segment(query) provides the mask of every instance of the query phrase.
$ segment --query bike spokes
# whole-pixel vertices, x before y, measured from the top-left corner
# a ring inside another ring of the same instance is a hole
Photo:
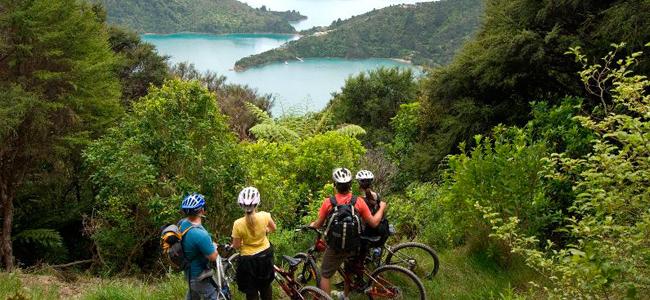
[[[379,268],[371,275],[372,281],[369,287],[366,291],[366,294],[374,299],[426,299],[424,288],[417,276],[407,269],[392,265],[388,265]]]

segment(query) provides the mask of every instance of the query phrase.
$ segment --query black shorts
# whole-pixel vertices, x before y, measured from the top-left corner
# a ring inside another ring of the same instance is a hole
[[[270,246],[268,249],[254,255],[241,256],[237,259],[236,280],[239,290],[244,293],[251,293],[265,288],[273,282],[275,274],[274,269],[273,250]]]

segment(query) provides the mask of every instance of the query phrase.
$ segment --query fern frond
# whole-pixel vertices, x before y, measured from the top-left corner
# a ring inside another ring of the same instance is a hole
[[[331,108],[329,107],[323,111],[322,114],[317,123],[314,130],[316,133],[325,132],[327,128],[329,123],[330,124],[332,119],[332,115]]]
[[[43,228],[39,229],[30,229],[22,231],[13,237],[14,242],[41,246],[49,248],[54,248],[63,247],[62,238],[60,234],[56,230],[50,229],[46,229]]]
[[[355,137],[366,134],[366,131],[360,126],[353,124],[346,124],[336,130],[335,131],[341,134],[346,135],[351,137]]]
[[[268,123],[274,123],[273,119],[271,118],[267,112],[261,109],[253,104],[249,102],[245,102],[246,107],[256,118],[261,124]]]
[[[255,137],[256,139],[265,140],[273,142],[284,142],[295,141],[300,139],[299,135],[294,131],[284,126],[273,123],[262,123],[254,126],[249,130]]]

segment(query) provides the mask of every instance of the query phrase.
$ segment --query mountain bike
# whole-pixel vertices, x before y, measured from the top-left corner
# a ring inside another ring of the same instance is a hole
[[[365,258],[365,262],[369,268],[374,269],[384,265],[396,265],[401,266],[411,271],[423,279],[431,279],[439,272],[439,259],[435,251],[427,245],[416,242],[406,242],[391,246],[383,245],[376,247],[369,247],[368,252]],[[312,231],[316,233],[316,243],[306,252],[314,256],[318,251],[314,248],[318,245],[323,249],[322,233],[317,229],[307,226],[297,229],[303,231]],[[363,237],[370,243],[374,243],[378,241],[380,237]],[[392,225],[389,228],[389,235],[394,235],[395,231]],[[310,280],[314,278],[309,276],[310,274],[304,274]]]
[[[232,272],[229,271],[233,268],[232,265],[227,258],[221,257],[219,254],[214,262],[209,263],[209,269],[201,273],[197,278],[199,280],[203,280],[211,277],[211,282],[215,287],[217,291],[217,299],[230,300],[232,299],[232,295],[230,290],[230,286],[234,280],[234,276],[231,276]],[[220,245],[217,247],[224,248],[230,248],[230,245]]]
[[[319,288],[314,286],[307,286],[299,282],[295,277],[295,273],[298,267],[303,263],[316,268],[315,262],[306,261],[306,259],[296,258],[287,255],[283,255],[283,259],[290,267],[286,270],[277,265],[274,265],[275,275],[275,280],[288,297],[293,300],[308,300],[312,299],[317,300],[332,300],[332,298]],[[227,260],[231,268],[234,277],[235,272],[234,265],[239,257],[239,253],[233,253]]]
[[[426,279],[432,279],[438,273],[439,267],[439,259],[435,251],[427,245],[417,242],[406,242],[391,246],[383,245],[376,247],[370,247],[366,257],[367,263],[378,267],[382,265],[396,265],[404,267],[410,270],[421,278]],[[392,224],[389,229],[389,235],[394,235],[395,231]]]
[[[385,264],[372,269],[366,267],[366,263],[356,264],[350,261],[346,263],[349,266],[355,265],[353,268],[349,268],[340,267],[338,273],[343,279],[345,284],[350,285],[350,291],[366,295],[370,299],[415,299],[426,300],[426,293],[423,284],[416,274],[406,268],[397,265]],[[306,262],[315,262],[315,256],[326,250],[323,244],[321,231],[311,227],[307,227],[299,230],[309,229],[317,233],[316,242],[309,249],[306,253],[299,253],[293,258]],[[320,273],[314,263],[304,263],[298,278],[302,282],[308,282],[313,280],[318,284],[320,281]],[[361,238],[367,242],[376,241],[376,239],[362,236]]]

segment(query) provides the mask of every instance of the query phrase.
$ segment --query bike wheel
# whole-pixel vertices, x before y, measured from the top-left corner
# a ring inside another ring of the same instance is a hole
[[[298,266],[298,276],[297,280],[302,284],[310,284],[316,286],[320,285],[321,276],[320,271],[316,263],[311,256],[305,253],[297,253],[294,257],[302,260],[303,261],[301,266]]]
[[[404,267],[410,270],[421,278],[430,279],[434,277],[438,273],[439,267],[439,258],[433,249],[425,244],[414,242],[407,242],[388,248],[386,259],[385,261],[386,265],[396,265]]]
[[[304,286],[299,292],[299,293],[302,297],[302,299],[307,300],[313,299],[322,300],[332,300],[332,298],[323,291],[321,289],[311,286]]]
[[[371,275],[369,288],[364,292],[370,300],[379,299],[415,299],[426,300],[426,293],[423,285],[419,278],[414,273],[407,269],[400,266],[392,265],[384,265],[375,270]]]

